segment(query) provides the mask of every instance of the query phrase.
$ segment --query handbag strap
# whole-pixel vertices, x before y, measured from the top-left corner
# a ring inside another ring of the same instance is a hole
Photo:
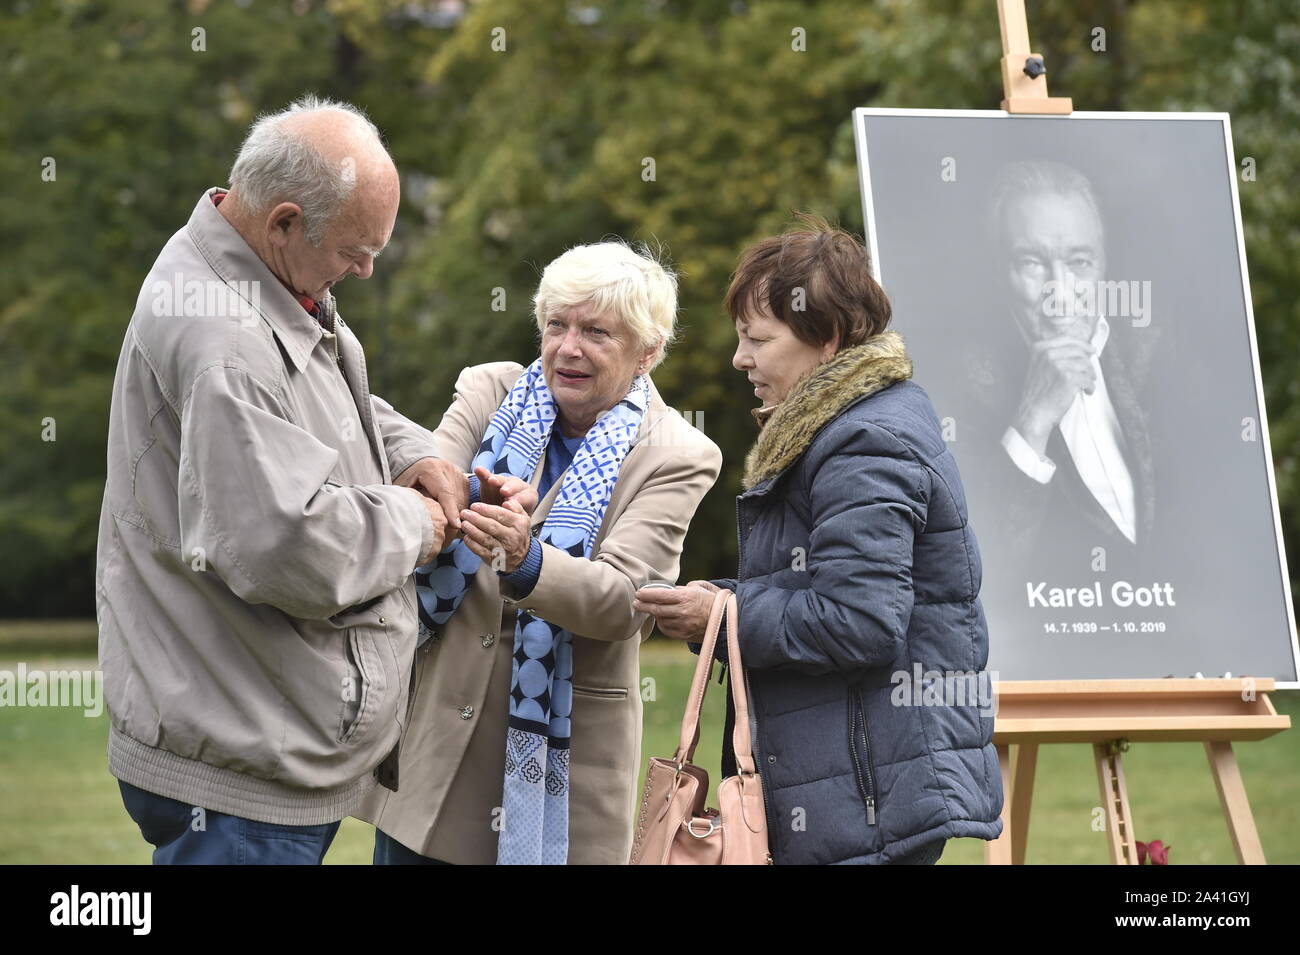
[[[733,748],[738,770],[743,773],[753,774],[755,770],[749,724],[749,708],[747,691],[739,645],[738,605],[735,593],[729,590],[720,590],[714,596],[685,711],[675,761],[679,766],[692,761],[699,738],[699,723],[710,675],[717,638],[725,612],[727,627],[728,659],[731,670],[729,683],[735,714],[733,733]]]
[[[726,602],[725,591],[718,591],[714,597],[700,650],[682,723],[679,744],[674,760],[678,765],[691,761],[699,738],[699,721],[711,670],[716,642]]]
[[[728,682],[731,691],[735,716],[733,731],[733,749],[738,771],[744,774],[754,775],[756,771],[750,732],[748,686],[739,644],[738,601],[735,592],[727,591],[726,614],[730,674]]]

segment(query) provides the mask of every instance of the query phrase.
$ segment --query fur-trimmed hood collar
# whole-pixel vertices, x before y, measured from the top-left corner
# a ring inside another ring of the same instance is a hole
[[[799,380],[784,401],[773,408],[754,411],[762,429],[756,442],[747,456],[743,484],[746,490],[783,471],[802,455],[818,432],[849,405],[912,375],[912,363],[906,354],[901,336],[892,330],[867,339],[863,344],[842,350]]]

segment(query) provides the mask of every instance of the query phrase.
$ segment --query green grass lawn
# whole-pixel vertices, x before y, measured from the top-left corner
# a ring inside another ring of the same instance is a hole
[[[107,717],[87,718],[78,708],[0,708],[0,864],[31,863],[149,863],[151,850],[123,809],[115,782],[106,769]],[[1233,864],[1235,860],[1202,745],[1190,744],[1134,744],[1124,761],[1137,838],[1162,840],[1171,847],[1170,864]],[[1040,749],[1027,861],[1032,864],[1107,864],[1104,834],[1092,830],[1091,823],[1099,799],[1090,746],[1054,745]],[[1300,750],[1291,731],[1261,742],[1235,746],[1266,855],[1270,863],[1300,863]],[[646,702],[643,757],[673,755],[694,660],[683,646],[656,639],[643,647],[643,675],[655,678],[655,699]],[[14,669],[21,659],[29,668],[86,669],[95,667],[93,621],[0,627],[0,669]],[[326,860],[328,864],[369,864],[373,840],[371,826],[350,818],[344,822]],[[710,689],[697,761],[717,781],[724,688],[713,682]],[[950,841],[940,864],[981,864],[983,841],[965,839]],[[1278,711],[1296,717],[1300,710],[1299,694],[1290,691],[1273,695]]]

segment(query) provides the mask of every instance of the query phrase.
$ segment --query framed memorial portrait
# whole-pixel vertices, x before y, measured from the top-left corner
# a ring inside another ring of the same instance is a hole
[[[1078,112],[1065,116],[1024,116],[995,111],[859,109],[854,114],[866,233],[876,275],[893,303],[893,326],[906,341],[916,380],[929,392],[965,485],[969,513],[983,568],[981,598],[990,633],[989,669],[1001,680],[1244,676],[1273,677],[1280,687],[1300,687],[1294,622],[1256,345],[1228,115]]]

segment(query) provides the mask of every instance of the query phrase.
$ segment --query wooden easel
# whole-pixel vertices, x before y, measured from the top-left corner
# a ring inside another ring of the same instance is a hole
[[[1265,859],[1231,742],[1262,739],[1290,728],[1290,717],[1277,714],[1267,694],[1275,688],[1273,679],[1232,678],[1228,679],[1161,679],[998,682],[994,689],[998,702],[993,741],[999,756],[1004,792],[1003,835],[985,846],[985,862],[991,864],[1024,864],[1038,746],[1047,743],[1089,743],[1093,747],[1112,863],[1138,864],[1130,809],[1120,755],[1133,742],[1203,742],[1238,860],[1244,864],[1265,864]]]
[[[1239,863],[1265,865],[1265,858],[1231,742],[1262,739],[1290,728],[1290,717],[1278,715],[1267,695],[1275,688],[1272,678],[1240,679],[1161,679],[998,682],[995,687],[998,704],[993,741],[998,753],[1004,790],[1003,835],[985,846],[985,862],[991,864],[1024,864],[1038,746],[1047,743],[1087,743],[1092,744],[1112,863],[1139,864],[1121,756],[1131,742],[1203,742]],[[1030,51],[1024,0],[997,0],[1004,57],[1001,62],[1005,98],[1000,105],[1007,113],[1067,115],[1073,111],[1071,98],[1048,97],[1042,56]]]
[[[1048,97],[1045,66],[1041,54],[1031,52],[1024,4],[1024,0],[997,0],[1003,52],[1001,64],[1005,98],[1001,101],[1001,108],[1008,113],[1020,113],[1067,115],[1072,112],[1072,100],[1067,97]]]

